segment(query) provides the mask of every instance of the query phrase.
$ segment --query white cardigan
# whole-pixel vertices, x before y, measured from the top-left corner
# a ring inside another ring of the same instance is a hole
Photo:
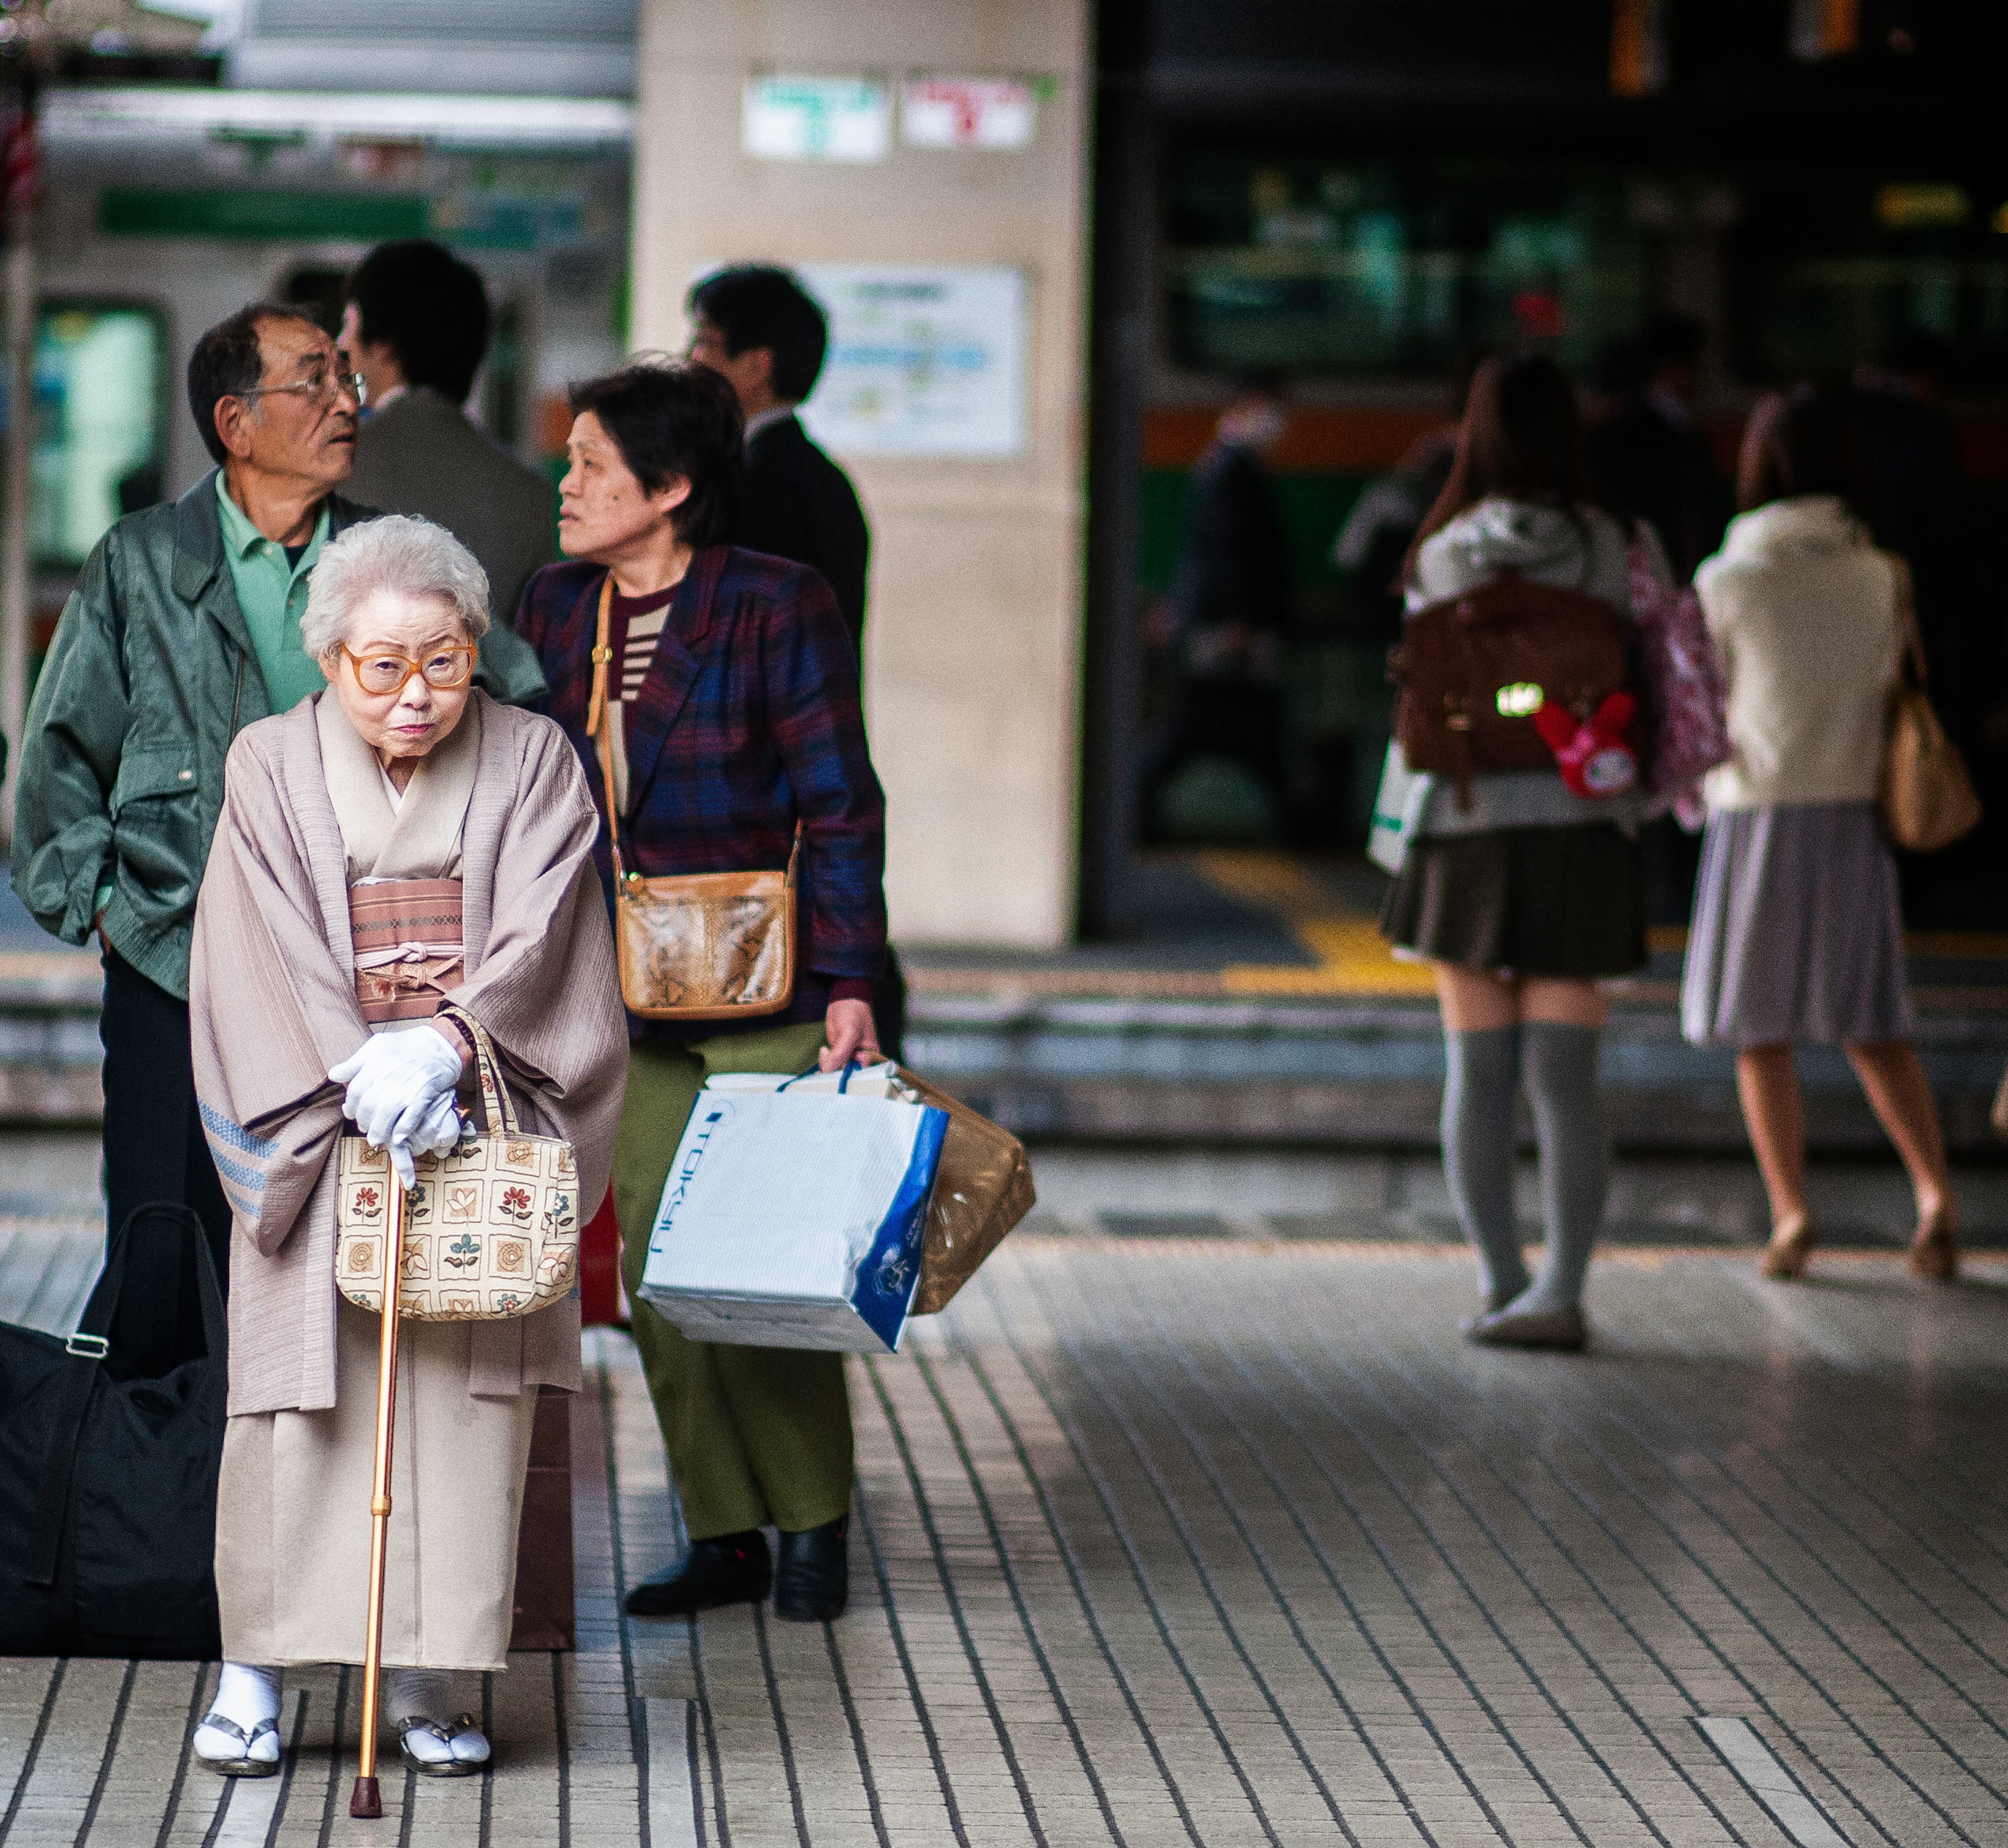
[[[1711,810],[1874,800],[1884,751],[1886,705],[1898,657],[1897,561],[1879,550],[1838,498],[1815,496],[1776,501],[1740,517],[1730,525],[1721,550],[1698,567],[1694,581],[1726,676],[1731,757],[1707,776],[1704,793]]]

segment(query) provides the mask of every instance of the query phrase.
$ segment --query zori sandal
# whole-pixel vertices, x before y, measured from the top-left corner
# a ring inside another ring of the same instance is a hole
[[[398,1723],[401,1754],[406,1764],[419,1775],[432,1777],[460,1777],[478,1775],[486,1768],[491,1754],[486,1740],[471,1713],[456,1714],[449,1726],[423,1717],[408,1717]],[[415,1734],[433,1738],[447,1748],[444,1758],[427,1758],[413,1749],[412,1740]],[[465,1756],[454,1748],[464,1742],[471,1746],[473,1740],[479,1740],[482,1748],[479,1757]]]
[[[194,1755],[206,1768],[224,1777],[264,1777],[276,1774],[281,1768],[284,1752],[279,1750],[270,1760],[253,1755],[254,1747],[268,1733],[278,1743],[278,1726],[272,1719],[260,1719],[249,1733],[221,1713],[212,1711],[200,1722],[196,1731],[207,1728],[233,1737],[239,1741],[241,1749],[236,1757],[221,1759],[206,1757],[198,1750]]]

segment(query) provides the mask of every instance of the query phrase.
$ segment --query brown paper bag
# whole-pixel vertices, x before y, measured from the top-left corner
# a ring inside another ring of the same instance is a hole
[[[916,1316],[939,1313],[1035,1203],[1035,1195],[1029,1162],[1019,1139],[953,1097],[902,1068],[899,1076],[925,1103],[947,1111],[949,1122],[928,1212],[919,1280],[909,1313]]]

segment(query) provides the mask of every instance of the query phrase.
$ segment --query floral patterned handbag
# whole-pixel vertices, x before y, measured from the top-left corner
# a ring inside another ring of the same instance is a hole
[[[401,1315],[420,1321],[482,1320],[525,1316],[563,1299],[574,1284],[579,1234],[576,1165],[572,1146],[560,1139],[525,1134],[518,1123],[487,1033],[463,1010],[447,1009],[473,1041],[486,1134],[464,1122],[461,1142],[451,1154],[418,1157],[415,1185],[408,1200],[398,1300]],[[355,1135],[339,1142],[337,1281],[344,1296],[371,1313],[381,1313],[386,1230],[395,1178],[386,1152]]]

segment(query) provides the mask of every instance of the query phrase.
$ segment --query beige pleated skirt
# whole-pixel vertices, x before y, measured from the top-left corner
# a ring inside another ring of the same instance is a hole
[[[342,1299],[337,1306],[337,1405],[331,1410],[234,1415],[227,1422],[220,1478],[215,1566],[225,1659],[267,1666],[363,1662],[370,1542],[379,1319]],[[533,1387],[511,1400],[474,1397],[468,1391],[471,1324],[405,1321],[400,1335],[382,1661],[387,1666],[480,1670],[504,1669],[511,1626],[518,1528],[538,1393]]]

